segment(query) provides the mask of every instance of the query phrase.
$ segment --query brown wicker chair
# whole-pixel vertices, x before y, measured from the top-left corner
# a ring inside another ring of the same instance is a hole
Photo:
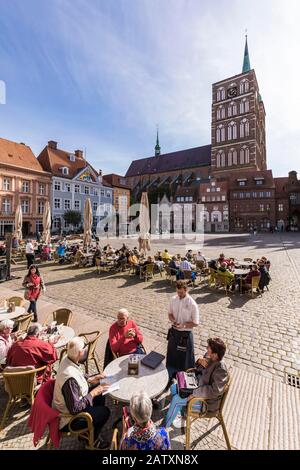
[[[190,450],[190,432],[192,423],[196,420],[204,418],[209,419],[216,418],[219,422],[219,426],[221,424],[224,435],[228,450],[231,450],[231,446],[229,438],[225,424],[223,416],[223,410],[228,393],[231,383],[231,379],[229,375],[229,380],[225,387],[221,400],[219,409],[215,412],[208,412],[207,400],[203,398],[193,398],[188,401],[186,423],[186,435],[185,450]],[[199,411],[193,409],[194,405],[198,405],[201,401],[203,410]]]
[[[9,396],[8,401],[1,421],[0,428],[0,432],[3,428],[4,424],[12,405],[21,399],[26,399],[31,406],[34,401],[34,395],[37,390],[36,373],[47,369],[47,365],[44,366],[36,369],[32,366],[28,366],[28,370],[20,371],[21,367],[15,367],[16,371],[12,371],[11,367],[9,371],[4,369],[2,373],[3,379],[4,379],[5,389]]]
[[[176,281],[176,270],[171,268],[167,266],[165,266],[166,279],[170,281],[171,283],[171,284]]]
[[[98,373],[100,373],[98,362],[96,358],[96,354],[95,350],[96,348],[97,342],[102,333],[99,331],[95,331],[90,333],[79,334],[79,337],[83,337],[85,341],[87,350],[87,355],[85,361],[82,363],[85,365],[85,369],[87,374],[89,373],[88,366],[89,361],[93,360],[97,369]]]
[[[7,299],[7,302],[12,302],[16,305],[14,306],[23,307],[24,307],[25,302],[24,298],[16,296],[14,296]]]
[[[153,278],[154,276],[154,264],[148,264],[146,265],[141,267],[140,270],[140,279],[144,279],[146,282],[149,278]]]
[[[56,310],[52,313],[53,319],[53,321],[56,321],[58,325],[59,324],[64,324],[65,326],[69,326],[71,322],[73,314],[72,311],[66,308],[61,308]],[[44,326],[48,324],[50,320],[50,316],[49,314],[43,324]]]
[[[20,316],[15,319],[15,327],[16,331],[22,331],[27,332],[28,329],[32,320],[32,313],[28,313],[30,314],[22,315]]]
[[[183,270],[184,280],[191,283],[192,287],[195,287],[195,280],[193,278],[193,272],[189,270]]]
[[[113,432],[112,440],[111,441],[110,450],[117,450],[119,449],[118,436],[119,432],[117,428],[115,428]]]

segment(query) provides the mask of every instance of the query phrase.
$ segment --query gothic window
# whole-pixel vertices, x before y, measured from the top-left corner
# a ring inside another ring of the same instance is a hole
[[[222,86],[222,88],[219,88],[217,91],[217,101],[221,101],[225,99],[225,90]]]
[[[224,151],[221,151],[217,153],[216,160],[216,165],[218,168],[221,167],[225,167],[226,165],[226,159]]]
[[[245,151],[243,147],[240,151],[240,162],[239,162],[242,166],[245,162]]]
[[[245,79],[241,81],[240,86],[240,94],[246,93],[249,92],[249,81],[246,79]]]
[[[250,163],[250,152],[248,147],[244,147],[243,150],[244,148],[245,163],[248,164]]]
[[[250,111],[250,107],[249,100],[246,100],[245,98],[244,103],[244,107],[245,111],[244,112],[246,113]]]
[[[228,166],[236,165],[237,163],[237,153],[235,149],[230,149],[229,153],[228,154]]]
[[[228,126],[228,140],[236,139],[237,137],[237,127],[235,122],[231,122]]]
[[[219,152],[216,157],[216,166],[219,167],[221,166],[221,155]]]
[[[224,119],[225,117],[225,110],[224,106],[219,106],[217,110],[217,120]]]
[[[226,160],[225,153],[223,152],[221,152],[221,166],[224,167],[226,166]]]
[[[249,136],[250,127],[249,126],[249,121],[247,119],[243,119],[240,124],[240,138],[247,137]]]
[[[243,114],[249,112],[250,107],[249,104],[249,99],[248,101],[245,97],[240,103],[240,114]]]
[[[216,136],[217,143],[224,141],[225,141],[225,129],[223,125],[219,125],[217,129]]]

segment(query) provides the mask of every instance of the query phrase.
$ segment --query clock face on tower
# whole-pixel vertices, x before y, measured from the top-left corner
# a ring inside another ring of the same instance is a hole
[[[228,98],[232,98],[237,96],[237,87],[232,87],[227,90],[227,94]]]

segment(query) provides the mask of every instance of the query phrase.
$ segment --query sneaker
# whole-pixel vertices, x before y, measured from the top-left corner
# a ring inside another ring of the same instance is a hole
[[[174,420],[172,424],[173,424],[173,427],[178,428],[178,429],[186,427],[186,421],[184,417],[180,414],[178,414]]]

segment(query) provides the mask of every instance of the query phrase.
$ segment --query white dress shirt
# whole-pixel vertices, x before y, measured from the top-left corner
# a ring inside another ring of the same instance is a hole
[[[35,252],[34,253],[34,248],[32,243],[27,243],[25,249],[25,253],[28,254],[34,254]]]
[[[193,298],[187,294],[183,299],[180,299],[178,295],[175,295],[171,300],[169,306],[169,314],[172,314],[174,318],[176,323],[184,324],[189,322],[193,322],[194,324],[199,325],[200,319],[199,310],[197,305]],[[192,331],[192,328],[179,329],[174,327],[180,331]]]

